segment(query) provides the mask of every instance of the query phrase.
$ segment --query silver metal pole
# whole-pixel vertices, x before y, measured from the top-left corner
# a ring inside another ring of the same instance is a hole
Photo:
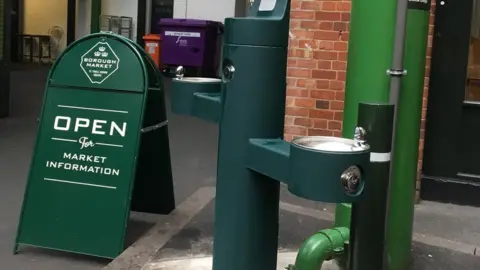
[[[406,31],[406,27],[408,7],[408,0],[398,0],[397,5],[397,12],[394,42],[394,47],[392,65],[391,69],[386,72],[391,76],[390,89],[390,95],[389,102],[395,106],[393,120],[393,127],[391,151],[391,157],[389,177],[389,186],[394,181],[393,168],[394,170],[395,163],[393,159],[395,151],[396,130],[399,98],[401,88],[402,78],[407,72],[403,66]],[[388,269],[388,260],[384,260],[384,269]],[[387,247],[384,250],[384,258],[388,258],[387,253]],[[389,210],[389,197],[388,195],[387,204],[387,214]],[[387,220],[387,224],[386,228],[388,228],[388,213],[386,216]]]

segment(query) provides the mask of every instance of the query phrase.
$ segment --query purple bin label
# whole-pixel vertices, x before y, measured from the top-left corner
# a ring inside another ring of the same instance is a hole
[[[175,43],[179,46],[188,46],[188,39],[191,38],[201,38],[201,33],[199,32],[194,32],[174,31],[165,31],[164,34],[164,36],[169,37],[176,37],[176,41]]]

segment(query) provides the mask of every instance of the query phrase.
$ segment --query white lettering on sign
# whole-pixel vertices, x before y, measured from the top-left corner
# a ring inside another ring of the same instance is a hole
[[[60,131],[72,131],[77,132],[81,129],[91,129],[91,134],[102,135],[108,135],[110,136],[119,135],[122,137],[126,137],[127,127],[127,123],[125,122],[119,124],[113,121],[101,120],[94,119],[93,122],[85,118],[76,118],[72,122],[72,118],[67,116],[56,116],[54,123],[54,129]]]
[[[185,37],[201,38],[201,33],[199,32],[190,32],[172,31],[165,31],[164,35],[167,36]]]
[[[96,174],[116,176],[120,176],[120,169],[104,167],[105,162],[107,161],[107,157],[101,156],[89,155],[85,154],[71,153],[63,152],[63,161],[46,161],[46,167],[49,168],[60,169],[72,171],[85,172]],[[83,162],[83,164],[75,163],[75,161],[79,162]]]
[[[92,141],[87,138],[89,137],[81,137],[79,140],[79,142],[81,145],[80,149],[88,148],[90,147],[94,147],[95,145],[96,144]]]
[[[102,83],[114,73],[118,70],[119,66],[120,59],[119,58],[108,42],[98,42],[83,55],[81,56],[80,65],[81,68],[89,79],[91,83],[98,84]]]
[[[178,44],[180,46],[188,46],[188,40],[186,39],[182,39],[182,36],[179,36],[176,42],[176,44]]]

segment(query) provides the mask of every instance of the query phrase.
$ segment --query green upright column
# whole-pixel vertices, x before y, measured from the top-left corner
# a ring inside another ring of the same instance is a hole
[[[410,2],[407,18],[407,23],[405,47],[404,67],[407,71],[407,75],[403,76],[397,111],[396,135],[394,145],[394,151],[392,163],[393,169],[393,177],[390,184],[390,191],[387,236],[387,261],[389,265],[388,270],[408,270],[411,259],[411,251],[415,188],[417,173],[418,150],[422,107],[422,97],[424,85],[425,70],[430,11],[430,3]]]
[[[91,33],[95,33],[100,31],[100,19],[102,3],[102,0],[91,0],[91,20],[90,31]]]
[[[284,130],[286,87],[286,70],[288,46],[288,34],[290,7],[290,0],[277,0],[273,9],[268,5],[264,6],[257,0],[252,6],[249,16],[244,18],[226,18],[225,23],[223,54],[223,75],[225,82],[222,87],[222,101],[223,107],[219,130],[218,162],[216,192],[213,270],[277,270],[278,227],[279,223],[279,182],[247,168],[246,158],[250,138],[282,138]]]
[[[352,1],[349,39],[348,58],[343,127],[343,137],[352,139],[357,120],[358,105],[360,102],[385,103],[389,103],[389,92],[390,76],[387,75],[387,70],[391,67],[393,48],[395,25],[397,1],[373,0],[369,1]],[[346,207],[337,207],[336,214],[336,223],[339,225],[337,220],[342,220],[341,225],[343,226],[349,223],[350,208]]]

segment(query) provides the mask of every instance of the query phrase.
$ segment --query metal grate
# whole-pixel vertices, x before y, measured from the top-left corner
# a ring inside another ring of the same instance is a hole
[[[105,15],[101,15],[100,18],[100,31],[106,31],[121,35],[127,38],[132,39],[133,19],[132,17],[119,16]]]

